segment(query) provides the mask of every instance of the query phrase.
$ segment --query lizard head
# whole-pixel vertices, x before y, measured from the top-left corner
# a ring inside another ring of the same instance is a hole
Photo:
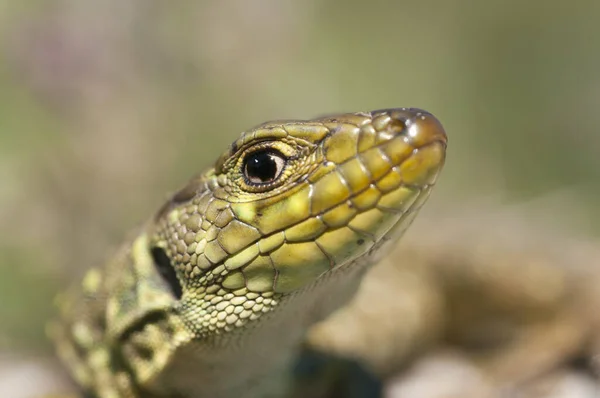
[[[444,163],[447,136],[440,124],[429,112],[405,108],[333,116],[306,121],[279,121],[263,124],[242,134],[207,172],[194,179],[158,213],[151,237],[152,253],[159,269],[171,287],[187,322],[200,336],[238,328],[270,311],[286,297],[310,285],[334,269],[351,266],[357,259],[379,254],[382,243],[399,237],[426,199]]]

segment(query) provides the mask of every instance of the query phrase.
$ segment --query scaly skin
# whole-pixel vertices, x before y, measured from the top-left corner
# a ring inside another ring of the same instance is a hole
[[[415,109],[393,109],[367,113],[343,114],[306,121],[281,121],[266,123],[246,132],[207,170],[174,196],[103,268],[90,269],[81,286],[58,300],[62,319],[48,327],[61,357],[82,389],[93,397],[282,397],[288,384],[290,368],[307,328],[330,314],[351,298],[368,266],[378,261],[405,231],[425,201],[445,160],[446,136],[441,125],[430,113]]]

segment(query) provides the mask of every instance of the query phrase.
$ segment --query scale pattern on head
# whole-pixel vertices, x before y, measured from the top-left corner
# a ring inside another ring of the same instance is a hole
[[[274,308],[282,298],[313,282],[330,270],[340,267],[378,247],[384,236],[399,235],[426,198],[444,162],[446,137],[440,123],[429,113],[415,109],[393,109],[366,113],[346,114],[306,121],[269,122],[242,134],[207,172],[193,180],[158,213],[156,227],[151,237],[152,253],[161,273],[169,283],[180,304],[180,312],[198,336],[239,328]]]

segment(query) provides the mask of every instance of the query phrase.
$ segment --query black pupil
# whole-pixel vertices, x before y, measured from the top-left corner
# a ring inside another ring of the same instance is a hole
[[[249,155],[246,161],[246,172],[249,179],[257,179],[264,183],[272,180],[276,177],[277,171],[277,164],[273,154],[265,151],[262,151]]]

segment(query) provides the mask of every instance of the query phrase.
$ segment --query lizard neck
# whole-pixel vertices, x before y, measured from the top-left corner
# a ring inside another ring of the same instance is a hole
[[[364,260],[357,260],[352,264],[328,273],[309,286],[282,298],[274,310],[242,331],[219,334],[206,339],[194,340],[188,345],[179,348],[171,363],[152,384],[150,389],[172,396],[174,390],[183,396],[208,397],[214,398],[234,396],[242,398],[275,397],[284,396],[291,377],[291,369],[301,347],[301,343],[308,328],[326,317],[349,301],[356,291],[368,263]]]

